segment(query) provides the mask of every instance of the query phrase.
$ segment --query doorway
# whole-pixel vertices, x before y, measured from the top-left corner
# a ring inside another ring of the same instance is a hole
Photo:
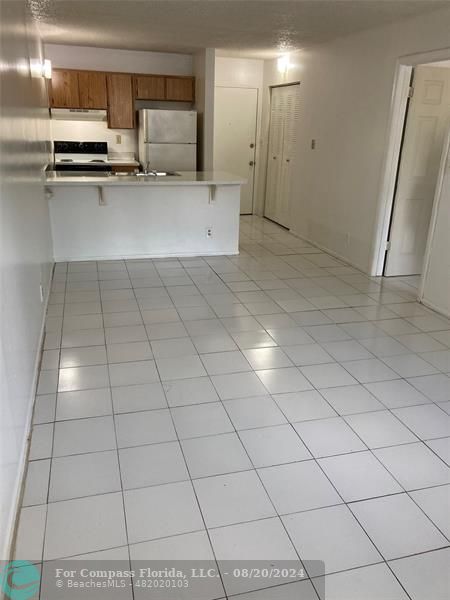
[[[290,185],[293,166],[297,127],[300,109],[300,96],[299,91],[300,85],[298,83],[271,88],[270,120],[269,131],[266,189],[264,216],[285,227],[290,228]]]
[[[397,170],[383,269],[383,275],[387,277],[398,276],[416,278],[421,277],[442,151],[445,137],[450,121],[450,60],[436,63],[418,65],[412,71],[411,87],[406,109],[400,155]]]
[[[253,214],[254,179],[256,146],[258,95],[258,89],[252,88],[215,87],[214,142],[214,169],[229,172],[241,177],[248,182],[241,187],[241,196],[240,213],[245,214]]]

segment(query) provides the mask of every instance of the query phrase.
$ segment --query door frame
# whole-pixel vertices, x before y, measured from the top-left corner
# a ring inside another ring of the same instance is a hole
[[[432,211],[426,247],[422,274],[419,288],[418,299],[421,303],[424,299],[428,274],[430,263],[433,240],[437,222],[438,213],[442,196],[442,191],[444,183],[445,173],[449,159],[450,145],[450,127],[446,134],[442,151],[441,162],[439,170]],[[430,306],[431,309],[438,310],[434,307]],[[447,317],[450,315],[444,315]]]
[[[260,108],[261,110],[260,101],[260,91],[259,87],[239,85],[214,85],[214,91],[216,88],[235,89],[250,89],[256,91],[256,104],[255,127],[255,156],[253,174],[253,179],[252,208],[250,213],[243,213],[243,215],[251,215],[255,214],[255,200],[258,178],[256,175],[260,160],[259,151],[260,144],[259,141],[261,136],[260,133]]]
[[[410,84],[413,68],[419,65],[441,61],[450,60],[450,48],[443,49],[403,56],[397,59],[394,78],[393,91],[391,97],[388,133],[386,150],[382,170],[382,175],[378,200],[373,239],[372,256],[370,272],[370,276],[383,276],[386,252],[390,226],[394,205],[397,176],[401,158],[401,148],[406,118]]]
[[[267,186],[269,158],[269,144],[271,124],[271,113],[272,97],[272,93],[275,88],[282,88],[296,85],[301,86],[301,80],[296,80],[287,83],[275,84],[269,86],[269,95],[270,99],[268,108],[269,120],[267,131],[267,143],[265,161],[264,191],[264,202],[262,208],[262,217],[267,219],[273,222],[270,218],[265,216],[265,212],[267,196]],[[280,226],[288,230],[290,229],[278,223],[275,223]]]

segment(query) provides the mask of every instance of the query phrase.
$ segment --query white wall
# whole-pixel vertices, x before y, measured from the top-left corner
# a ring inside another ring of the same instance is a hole
[[[97,141],[108,142],[108,152],[125,153],[132,153],[137,156],[138,149],[137,138],[137,133],[135,129],[108,129],[106,121],[93,121],[59,120],[51,119],[51,128],[52,140],[81,141]],[[120,135],[121,142],[117,143],[117,135]]]
[[[291,55],[293,66],[286,77],[277,72],[276,60],[265,63],[264,84],[263,134],[266,143],[269,118],[269,86],[292,81],[300,81],[301,115],[291,190],[291,229],[343,258],[364,271],[369,271],[374,251],[373,244],[384,154],[386,149],[392,90],[397,61],[400,56],[442,48],[449,45],[448,29],[450,10],[444,9],[419,17],[346,37]],[[261,170],[260,185],[265,186],[265,168]],[[316,139],[316,150],[311,149],[311,139]],[[266,159],[266,146],[261,158]]]
[[[1,141],[1,242],[0,255],[2,304],[0,322],[0,516],[0,559],[6,559],[20,486],[35,385],[36,362],[39,352],[44,306],[40,299],[39,285],[43,286],[47,294],[52,263],[48,208],[44,193],[42,168],[47,163],[49,144],[49,126],[45,82],[42,78],[30,78],[28,59],[42,57],[42,49],[31,23],[24,23],[25,1],[2,2],[2,32]]]
[[[263,79],[264,61],[256,59],[236,58],[232,57],[216,56],[215,61],[215,86],[232,87],[257,88],[262,88],[263,84]]]
[[[214,121],[214,96],[215,74],[215,49],[208,48],[195,54],[193,58],[193,73],[196,78],[196,88],[195,92],[196,100],[196,109],[198,113],[198,157],[197,170],[213,170]]]
[[[193,75],[193,60],[191,54],[181,54],[125,50],[53,44],[44,44],[45,57],[51,60],[54,67],[121,72],[180,75]]]
[[[450,217],[450,130],[444,146],[435,204],[433,212],[423,277],[423,286],[421,297],[423,303],[445,315],[450,317],[450,241],[449,237]]]

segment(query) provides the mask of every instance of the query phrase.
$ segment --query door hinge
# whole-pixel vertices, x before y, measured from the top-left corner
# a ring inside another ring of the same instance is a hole
[[[412,98],[414,94],[414,87],[412,86],[410,86],[408,92],[408,98]]]
[[[386,252],[390,250],[391,248],[391,241],[386,241],[386,243],[385,248]]]

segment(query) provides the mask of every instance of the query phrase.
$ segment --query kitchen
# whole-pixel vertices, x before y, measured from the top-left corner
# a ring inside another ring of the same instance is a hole
[[[49,202],[55,260],[61,261],[229,254],[238,254],[239,211],[240,187],[245,181],[239,177],[210,169],[207,158],[208,150],[204,140],[205,110],[201,81],[192,74],[195,66],[192,56],[162,53],[80,48],[74,54],[69,47],[47,45],[46,54],[53,67],[48,81],[54,161],[46,172],[46,186]],[[121,66],[125,71],[111,71],[112,64]]]

